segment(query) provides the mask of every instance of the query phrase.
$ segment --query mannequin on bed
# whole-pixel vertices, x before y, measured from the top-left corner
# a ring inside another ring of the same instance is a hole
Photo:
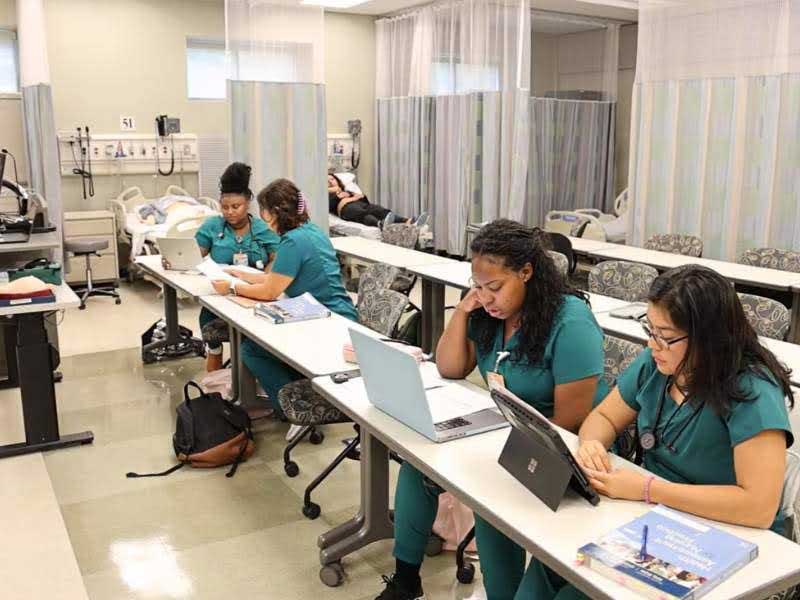
[[[422,227],[427,221],[427,213],[423,213],[415,219],[400,217],[388,209],[379,205],[370,203],[368,199],[364,194],[346,190],[341,180],[335,174],[328,174],[329,213],[348,221],[355,222],[370,226],[381,228],[385,225],[396,223],[414,224]]]

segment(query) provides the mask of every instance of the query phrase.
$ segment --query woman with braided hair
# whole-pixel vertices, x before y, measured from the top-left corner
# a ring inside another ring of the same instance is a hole
[[[292,298],[308,292],[331,311],[352,320],[357,318],[356,310],[342,283],[340,268],[334,249],[325,233],[309,220],[305,195],[288,179],[277,179],[258,193],[257,200],[262,218],[280,238],[270,273],[256,274],[235,269],[227,269],[230,273],[248,283],[231,286],[231,291],[235,294],[258,300],[273,301],[283,293]],[[245,339],[242,343],[242,358],[246,366],[257,378],[269,397],[277,414],[281,414],[277,401],[278,390],[289,382],[300,378],[300,374],[251,341]]]
[[[509,220],[501,219],[484,226],[472,242],[472,287],[458,305],[437,346],[436,359],[438,370],[443,377],[457,379],[465,378],[477,366],[485,381],[489,375],[560,426],[576,432],[596,400],[602,399],[607,388],[600,378],[603,371],[602,333],[591,312],[585,294],[572,288],[559,273],[547,252],[547,242],[540,231]],[[377,600],[417,600],[424,597],[419,574],[425,548],[436,515],[441,489],[406,462],[401,467],[395,498],[395,547],[396,571],[392,578],[384,578],[387,586]],[[483,578],[488,600],[513,600],[525,572],[525,550],[476,515],[476,536]]]

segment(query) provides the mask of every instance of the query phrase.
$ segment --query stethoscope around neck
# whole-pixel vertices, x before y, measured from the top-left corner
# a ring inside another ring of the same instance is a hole
[[[674,454],[679,450],[674,446],[678,440],[689,426],[696,418],[704,406],[704,402],[699,402],[689,417],[673,435],[671,441],[667,442],[664,438],[666,431],[676,415],[681,411],[683,406],[690,403],[688,397],[676,408],[661,428],[661,433],[659,433],[659,426],[668,390],[673,381],[671,377],[665,382],[656,411],[655,419],[652,427],[643,428],[639,434],[639,441],[643,450],[650,451],[660,444],[664,444],[667,449]]]
[[[236,236],[236,233],[224,217],[223,218],[223,226],[220,232],[217,236],[220,240],[224,239],[225,231],[226,227],[230,228],[235,240],[240,244],[244,236]],[[252,215],[248,213],[247,215],[249,223],[250,229],[251,237],[252,239],[252,227],[253,219]]]

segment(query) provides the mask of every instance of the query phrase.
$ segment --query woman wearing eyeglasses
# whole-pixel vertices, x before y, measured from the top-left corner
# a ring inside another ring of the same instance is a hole
[[[578,459],[597,491],[611,497],[662,504],[709,519],[740,525],[779,530],[778,512],[784,476],[786,450],[793,442],[786,402],[793,404],[788,372],[760,342],[747,320],[733,286],[719,274],[704,267],[693,265],[668,271],[656,279],[650,290],[647,315],[641,322],[649,338],[648,347],[620,377],[615,388],[580,426]],[[607,451],[618,435],[636,421],[647,473],[611,467]],[[536,599],[585,597],[536,561],[526,575],[527,594]]]
[[[483,227],[472,243],[472,288],[458,305],[437,346],[436,359],[438,370],[444,378],[463,379],[477,366],[484,380],[493,379],[566,429],[576,431],[591,409],[593,401],[604,396],[605,384],[597,382],[603,371],[602,333],[591,312],[584,294],[572,288],[557,270],[548,254],[540,232],[508,220],[497,220]],[[395,498],[395,546],[396,570],[393,578],[385,578],[386,586],[378,600],[416,600],[424,597],[419,575],[425,547],[435,519],[441,489],[406,462],[401,468]],[[525,550],[476,515],[476,536],[483,578],[489,600],[512,600],[525,571]]]

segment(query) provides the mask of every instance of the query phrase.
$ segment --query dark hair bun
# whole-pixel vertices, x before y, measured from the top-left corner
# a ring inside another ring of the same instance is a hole
[[[249,198],[253,195],[249,185],[252,170],[250,166],[240,162],[234,162],[227,167],[220,178],[219,186],[221,194],[241,194]]]

